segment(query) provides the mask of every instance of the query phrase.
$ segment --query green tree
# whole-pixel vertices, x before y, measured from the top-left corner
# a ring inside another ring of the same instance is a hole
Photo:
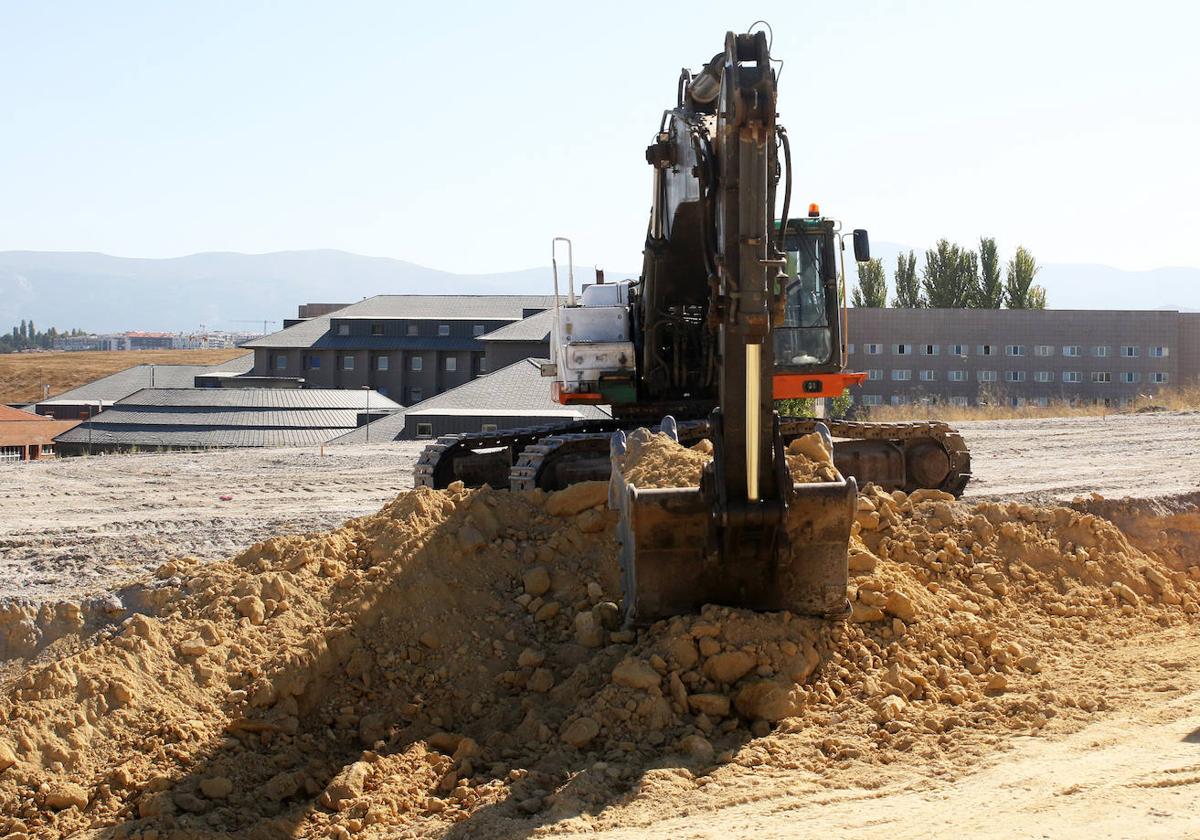
[[[944,238],[939,241],[934,249],[927,250],[922,275],[922,285],[927,305],[932,308],[963,308],[969,306],[976,294],[977,260],[973,252],[964,253],[958,245],[950,243]]]
[[[1017,248],[1015,256],[1008,262],[1005,289],[1005,304],[1011,309],[1026,309],[1045,308],[1046,298],[1044,289],[1033,282],[1040,269],[1031,253],[1022,246]]]
[[[20,323],[19,330],[19,338],[22,343],[27,339],[28,335],[26,322],[23,318]]]
[[[975,305],[979,308],[1001,308],[1004,302],[1004,286],[995,238],[984,237],[980,239],[979,260],[980,273],[979,282],[979,293]]]
[[[815,402],[813,398],[788,398],[774,401],[776,409],[781,416],[804,417],[810,417],[814,414]]]
[[[911,250],[907,255],[899,254],[897,258],[897,266],[895,274],[895,290],[894,306],[902,308],[922,308],[926,306],[926,302],[922,299],[920,287],[916,272],[916,259],[914,254]]]
[[[853,292],[852,299],[853,306],[857,308],[883,308],[887,306],[887,289],[885,272],[881,258],[857,264],[858,282]]]

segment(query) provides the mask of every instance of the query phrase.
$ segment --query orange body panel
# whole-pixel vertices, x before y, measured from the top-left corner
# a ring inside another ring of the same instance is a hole
[[[843,373],[824,374],[778,374],[773,377],[773,399],[780,399],[827,397],[837,397],[842,395],[847,388],[861,384],[867,377],[866,373]],[[809,385],[810,390],[806,390],[805,384],[814,382],[819,384],[819,391],[816,385]]]

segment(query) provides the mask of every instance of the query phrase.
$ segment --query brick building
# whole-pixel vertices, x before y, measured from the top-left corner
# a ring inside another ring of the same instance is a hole
[[[1119,406],[1168,386],[1200,382],[1200,314],[1173,311],[854,308],[848,312],[849,369],[868,372],[868,379],[854,395],[864,405],[934,402],[964,405],[1003,404],[1096,403]]]

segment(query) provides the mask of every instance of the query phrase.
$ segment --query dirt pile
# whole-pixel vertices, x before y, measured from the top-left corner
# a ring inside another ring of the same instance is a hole
[[[629,434],[626,454],[617,462],[626,481],[640,488],[694,487],[699,485],[703,469],[712,459],[713,447],[710,440],[705,439],[687,448],[664,434],[639,429]],[[821,436],[815,432],[795,439],[786,446],[785,456],[793,481],[799,483],[836,481],[837,477],[830,450]]]
[[[83,650],[29,666],[3,684],[0,702],[0,832],[29,836],[217,837],[363,837],[494,836],[548,822],[600,826],[605,805],[656,796],[669,808],[734,783],[748,772],[858,773],[865,780],[881,765],[916,759],[944,768],[968,762],[1011,732],[1035,732],[1053,717],[1083,716],[1104,706],[1103,685],[1058,673],[1070,650],[1197,618],[1200,569],[1179,570],[1139,551],[1106,519],[1066,508],[960,503],[941,493],[889,494],[869,487],[861,494],[851,550],[853,618],[846,623],[712,607],[635,632],[620,629],[613,514],[603,509],[608,487],[596,481],[553,494],[420,489],[334,532],[262,542],[226,564],[168,563],[158,571],[162,603],[97,636]]]

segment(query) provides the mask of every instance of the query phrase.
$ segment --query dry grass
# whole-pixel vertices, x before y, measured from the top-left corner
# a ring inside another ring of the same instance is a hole
[[[237,357],[251,351],[235,348],[218,350],[173,350],[57,352],[0,354],[0,403],[26,403],[43,399],[43,387],[48,384],[52,396],[116,372],[141,364],[217,364]]]
[[[1200,410],[1200,384],[1179,387],[1166,387],[1151,395],[1141,395],[1132,405],[1117,407],[1089,404],[1072,405],[1063,401],[1053,402],[1046,406],[1028,405],[1017,407],[1002,405],[968,406],[964,407],[945,404],[927,405],[878,406],[869,409],[869,420],[887,422],[934,419],[951,422],[997,420],[1038,419],[1042,418],[1095,416],[1153,410],[1157,408],[1171,411]]]

